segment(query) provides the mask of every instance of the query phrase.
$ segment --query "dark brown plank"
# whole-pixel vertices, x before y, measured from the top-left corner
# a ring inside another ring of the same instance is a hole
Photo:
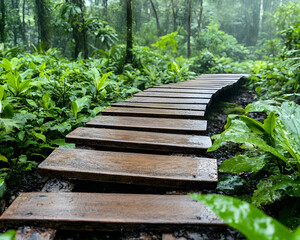
[[[143,91],[146,92],[162,92],[179,93],[183,93],[200,94],[213,94],[217,92],[219,90],[209,89],[190,89],[170,88],[149,88]]]
[[[118,103],[111,104],[113,105],[111,106],[122,107],[144,108],[163,109],[167,109],[186,110],[201,111],[205,110],[207,105],[205,104],[177,104],[159,103],[144,103],[126,102],[120,102]]]
[[[130,117],[132,116],[97,116],[86,124],[87,127],[108,128],[116,129],[133,130],[139,131],[160,132],[170,133],[187,134],[205,134],[207,127],[207,121],[205,120],[178,119],[158,118]]]
[[[211,99],[193,99],[187,98],[183,99],[177,98],[168,98],[150,97],[132,97],[125,100],[126,102],[130,102],[149,103],[160,103],[181,104],[208,104],[210,100]]]
[[[100,151],[76,149],[57,149],[49,155],[47,159],[40,164],[38,168],[40,173],[52,177],[61,177],[80,180],[122,183],[128,184],[147,185],[159,186],[177,188],[194,188],[214,186],[218,182],[217,171],[217,163],[215,159],[204,158],[185,156],[171,156],[121,152]]]
[[[131,230],[137,228],[145,227],[149,229],[161,229],[186,225],[212,225],[223,226],[224,224],[209,210],[205,206],[185,195],[167,195],[133,194],[115,194],[93,193],[22,193],[3,214],[0,219],[7,226],[20,224],[30,224],[35,223],[41,226],[50,227],[57,229],[72,230],[115,230],[119,231],[122,229]]]
[[[155,86],[152,88],[159,88],[176,89],[191,89],[195,90],[193,89],[200,90],[219,90],[223,87],[215,86],[201,86],[195,87],[187,86],[173,85],[169,84],[167,85]]]
[[[147,108],[141,108],[135,107],[137,108],[129,107],[109,107],[101,111],[102,115],[119,116],[126,116],[147,117],[165,118],[180,119],[203,119],[204,115],[204,111],[179,110],[169,109]]]
[[[66,136],[66,141],[80,145],[91,146],[102,148],[110,148],[127,149],[155,151],[170,152],[190,153],[205,152],[211,145],[211,139],[207,136],[206,136],[175,134],[165,133],[147,132],[126,130],[90,128],[79,127]]]
[[[154,92],[140,92],[133,95],[136,97],[151,97],[168,98],[185,98],[206,99],[210,99],[212,96],[212,94],[196,94],[182,93],[178,93]]]

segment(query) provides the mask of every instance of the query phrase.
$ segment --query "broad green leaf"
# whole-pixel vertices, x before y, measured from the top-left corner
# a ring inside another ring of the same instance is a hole
[[[34,101],[30,99],[26,99],[27,103],[33,107],[38,108],[38,106],[35,101]]]
[[[37,70],[36,65],[32,62],[29,63],[29,68],[35,71]]]
[[[38,70],[41,72],[44,71],[46,66],[46,62],[44,62],[39,66]]]
[[[102,76],[101,79],[98,80],[97,85],[96,87],[97,91],[98,92],[103,89],[106,85],[105,84],[106,81],[113,71],[111,71],[107,73]]]
[[[2,67],[7,70],[11,72],[13,71],[13,69],[12,65],[8,59],[4,58],[3,57],[2,62],[4,63],[0,64],[0,67]]]
[[[256,172],[263,168],[267,161],[266,157],[267,158],[266,154],[261,154],[261,155],[254,157],[250,157],[246,155],[238,155],[228,159],[224,161],[221,165],[219,169],[220,172],[234,173],[249,172]]]
[[[232,176],[227,176],[220,178],[218,182],[217,189],[227,193],[234,193],[240,190],[246,182],[245,180],[238,176],[234,176],[236,175]]]
[[[7,188],[6,187],[5,180],[2,178],[0,178],[0,198],[2,198],[6,192]]]
[[[0,103],[2,99],[3,99],[5,91],[4,92],[4,87],[0,85]]]
[[[18,231],[14,230],[9,230],[4,233],[0,235],[0,240],[14,240],[15,238],[16,232]]]
[[[225,143],[229,141],[237,143],[245,144],[246,143],[251,144],[261,149],[262,150],[269,152],[278,157],[284,161],[288,161],[287,160],[277,149],[270,146],[261,138],[256,134],[250,131],[246,124],[242,121],[238,120],[233,120],[232,123],[231,127],[220,134],[212,136],[212,140],[213,138],[215,140],[213,144],[208,150],[208,152],[217,150],[220,146],[224,145]]]
[[[230,226],[236,229],[246,236],[250,240],[289,240],[293,238],[293,233],[290,232],[288,228],[287,228],[276,220],[268,216],[260,210],[250,204],[236,199],[228,196],[211,194],[208,195],[190,194],[188,195],[204,204],[214,212],[218,217],[224,221]]]
[[[265,132],[269,134],[270,135],[272,135],[274,131],[276,124],[276,117],[274,112],[271,112],[268,116],[264,121],[264,128]]]
[[[255,133],[260,134],[264,134],[265,132],[263,124],[256,120],[246,116],[240,115],[239,114],[239,118],[244,122],[245,122],[249,129],[253,131]]]
[[[229,114],[231,115],[228,115],[226,124],[225,124],[224,128],[225,130],[229,128],[231,126],[232,120],[238,116],[239,115],[233,114]]]
[[[253,103],[247,105],[247,106],[245,109],[245,111],[246,113],[251,112],[266,112],[264,113],[269,114],[272,112],[279,114],[280,109],[277,102],[275,102],[271,100],[268,100],[264,101],[257,101]]]
[[[0,161],[8,163],[8,159],[4,156],[0,154]]]
[[[71,109],[73,116],[74,114],[75,119],[77,119],[78,110],[79,110],[78,106],[76,101],[72,101],[71,105]]]
[[[295,179],[295,177],[291,175],[280,175],[278,176],[271,176],[267,178],[260,180],[260,181],[257,185],[257,190],[255,190],[252,199],[252,203],[258,206],[262,204],[264,205],[273,203],[277,200],[279,200],[287,194],[294,197],[300,197],[300,179]]]
[[[38,133],[34,131],[33,132],[32,131],[33,135],[44,142],[46,142],[46,136],[40,133]]]

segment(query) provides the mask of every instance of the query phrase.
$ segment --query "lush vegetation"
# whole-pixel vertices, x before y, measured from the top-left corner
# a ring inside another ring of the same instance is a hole
[[[237,225],[230,225],[242,231],[250,239],[258,236],[243,227],[247,222],[264,221],[271,222],[278,233],[293,237],[299,233],[299,228],[293,236],[288,234],[288,230],[276,221],[266,217],[252,205],[268,211],[291,230],[299,226],[300,168],[300,100],[299,96],[300,66],[300,0],[289,1],[279,0],[258,0],[244,1],[224,0],[220,1],[188,0],[53,0],[49,1],[41,0],[0,0],[0,197],[18,185],[21,179],[51,152],[56,147],[75,147],[64,142],[64,136],[76,127],[83,125],[111,103],[125,99],[135,93],[151,86],[187,80],[204,73],[252,73],[247,86],[255,90],[258,96],[257,101],[247,106],[243,114],[229,116],[224,132],[213,137],[215,143],[208,151],[213,151],[226,144],[237,143],[241,149],[240,153],[224,162],[220,168],[221,172],[231,173],[219,181],[218,189],[229,195],[248,201],[251,205],[230,198],[193,196],[218,210],[218,205],[212,206],[213,201],[225,206],[225,221],[231,222],[229,210],[240,217],[239,208],[230,208],[230,204],[247,208],[250,214],[242,217]],[[269,211],[272,206],[282,208],[279,212]],[[253,112],[260,112],[258,120]],[[264,237],[260,239],[273,239],[269,236]],[[241,188],[247,189],[246,194]],[[254,213],[261,219],[257,220]]]

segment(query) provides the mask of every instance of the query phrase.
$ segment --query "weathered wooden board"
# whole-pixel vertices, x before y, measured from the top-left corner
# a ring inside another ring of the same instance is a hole
[[[125,116],[146,117],[165,118],[180,119],[203,119],[204,115],[204,111],[179,110],[169,109],[149,108],[127,107],[112,107],[114,106],[106,108],[102,111],[102,115],[119,116]]]
[[[149,185],[176,188],[196,188],[214,186],[218,182],[217,171],[217,163],[215,159],[203,158],[187,156],[181,156],[175,155],[171,156],[148,154],[121,152],[101,151],[77,149],[57,149],[49,155],[47,159],[40,164],[38,168],[41,174],[53,177],[61,177],[79,180],[109,182],[143,185]]]
[[[149,88],[143,91],[146,92],[160,92],[177,93],[183,93],[200,94],[213,94],[217,92],[219,90],[213,89],[190,89],[170,88]]]
[[[207,105],[205,104],[177,104],[159,103],[144,103],[126,102],[118,102],[120,103],[115,103],[111,105],[113,106],[120,107],[124,107],[143,108],[164,109],[187,110],[200,111],[201,111],[205,110]]]
[[[133,95],[136,97],[151,97],[168,98],[187,98],[204,99],[209,99],[211,98],[213,94],[197,94],[183,93],[179,93],[155,92],[140,92]]]
[[[155,86],[152,88],[159,88],[176,89],[190,89],[195,90],[193,89],[200,90],[218,90],[222,88],[223,87],[215,86],[200,86],[196,87],[186,86],[182,86],[171,84],[173,85],[169,84],[167,85]]]
[[[207,127],[207,120],[176,119],[160,118],[146,118],[142,117],[122,116],[97,116],[86,124],[87,127],[108,128],[115,129],[120,129],[141,131],[158,132],[172,133],[185,134],[205,134]]]
[[[111,148],[155,151],[170,152],[191,153],[204,152],[212,145],[211,140],[208,136],[173,134],[167,133],[145,132],[139,131],[96,128],[89,128],[79,127],[66,136],[66,142],[74,143],[79,145],[92,146],[99,148]]]
[[[187,98],[183,99],[177,98],[168,98],[150,97],[132,97],[125,100],[126,102],[130,102],[149,103],[167,103],[174,104],[172,103],[181,104],[205,104],[209,103],[210,99],[197,99]]]
[[[119,231],[124,229],[128,230],[139,228],[156,229],[175,228],[181,225],[210,225],[224,226],[224,223],[219,220],[215,215],[202,204],[185,195],[162,195],[140,194],[118,194],[96,193],[22,193],[3,214],[0,219],[7,226],[20,224],[37,224],[41,226],[50,227],[57,229],[72,230],[107,230],[105,231],[114,230]]]

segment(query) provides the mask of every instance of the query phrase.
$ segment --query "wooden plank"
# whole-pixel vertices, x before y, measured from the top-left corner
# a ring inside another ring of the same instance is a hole
[[[133,95],[136,97],[151,97],[168,98],[187,98],[204,99],[210,99],[212,96],[212,94],[196,94],[182,93],[178,93],[154,92],[140,92]]]
[[[195,90],[193,89],[200,90],[219,90],[222,88],[218,86],[201,86],[195,87],[187,86],[173,85],[169,84],[167,85],[155,86],[152,88],[159,88],[176,89],[191,89]]]
[[[149,103],[168,103],[173,104],[173,103],[177,104],[181,103],[182,104],[208,104],[210,100],[211,99],[195,99],[187,98],[183,99],[177,98],[168,98],[150,97],[132,97],[125,100],[126,102],[130,102]]]
[[[203,119],[204,117],[204,111],[179,110],[169,109],[149,108],[127,107],[112,107],[114,106],[104,109],[101,113],[102,115],[119,116],[126,116],[147,117],[166,118],[179,119]]]
[[[119,194],[97,193],[21,193],[20,195],[4,213],[0,219],[7,226],[34,223],[46,227],[51,227],[56,229],[71,230],[103,230],[107,231],[112,230],[120,231],[122,229],[130,230],[138,228],[154,229],[175,228],[184,225],[207,225],[224,226],[224,223],[219,220],[214,213],[209,210],[202,204],[185,195],[162,195],[140,194]]]
[[[120,103],[115,103],[111,105],[113,106],[120,107],[124,107],[143,108],[164,109],[168,109],[185,110],[201,111],[205,110],[207,105],[205,104],[177,104],[159,103],[144,103],[126,102],[118,102]]]
[[[38,168],[41,174],[53,177],[63,177],[71,179],[91,181],[110,182],[130,184],[160,186],[164,187],[198,189],[202,187],[208,188],[215,185],[218,181],[217,172],[217,163],[215,159],[203,158],[187,156],[179,156],[175,155],[171,156],[147,154],[120,152],[101,151],[77,149],[57,149],[49,155],[47,159],[40,164]]]
[[[162,92],[179,93],[183,93],[200,94],[213,94],[217,92],[219,90],[213,89],[189,89],[171,88],[149,88],[143,91],[146,92]]]
[[[211,145],[211,139],[207,136],[192,135],[174,134],[166,133],[146,132],[138,131],[97,128],[89,128],[79,127],[66,136],[66,142],[78,144],[78,145],[93,146],[99,148],[111,148],[126,149],[167,152],[194,153],[206,152],[206,151]]]
[[[88,127],[106,128],[115,129],[134,130],[138,131],[161,132],[169,133],[188,134],[205,134],[207,127],[207,121],[205,120],[178,119],[158,118],[130,117],[132,116],[97,116],[94,118],[85,125]]]

